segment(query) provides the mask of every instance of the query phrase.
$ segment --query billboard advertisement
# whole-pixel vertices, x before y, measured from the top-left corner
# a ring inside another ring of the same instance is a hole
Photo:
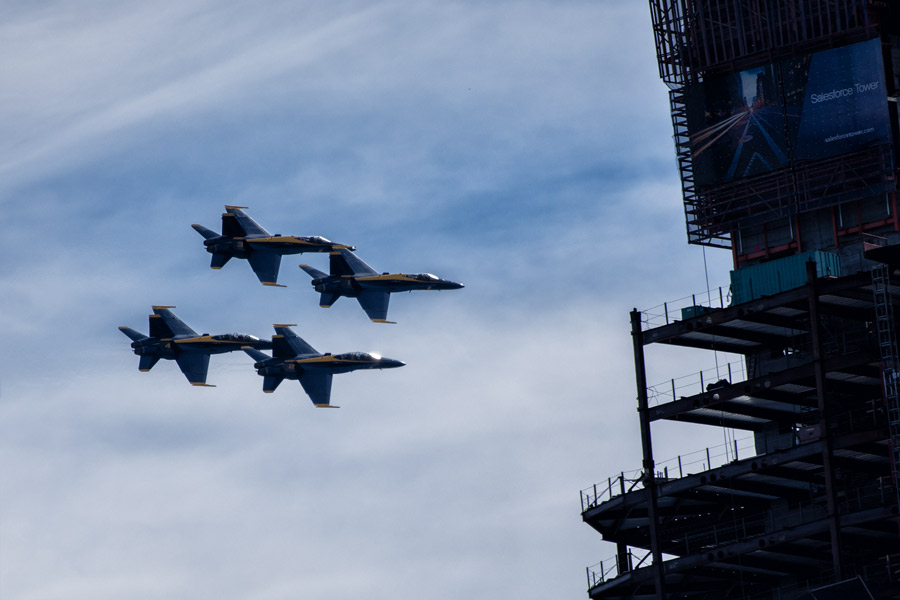
[[[703,81],[685,90],[688,126],[695,179],[697,186],[711,186],[771,171],[797,161],[822,159],[880,144],[890,143],[890,128],[880,42],[876,39]]]
[[[786,165],[789,161],[778,70],[774,64],[710,80],[687,90],[688,123],[696,183],[701,185],[719,183],[754,175]]]

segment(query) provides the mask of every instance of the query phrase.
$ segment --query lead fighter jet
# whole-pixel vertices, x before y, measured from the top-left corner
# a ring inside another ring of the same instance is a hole
[[[149,315],[149,337],[128,327],[118,327],[122,332],[132,340],[131,346],[135,354],[139,356],[139,371],[148,372],[162,358],[175,360],[181,370],[192,385],[212,387],[206,383],[210,355],[234,351],[244,347],[263,348],[268,349],[272,347],[271,342],[262,340],[252,335],[233,333],[210,336],[207,332],[200,336],[177,317],[169,309],[173,306],[152,306],[153,314]]]
[[[222,231],[221,235],[201,225],[193,224],[192,227],[205,238],[204,245],[211,255],[211,269],[220,269],[232,258],[247,259],[262,285],[277,286],[277,278],[282,255],[296,254],[307,252],[327,252],[345,248],[354,249],[356,247],[335,243],[321,236],[308,237],[272,235],[241,210],[247,207],[225,205],[226,212],[222,214]]]
[[[321,354],[290,329],[291,325],[274,325],[276,333],[272,338],[272,357],[250,347],[243,348],[246,353],[256,361],[254,365],[259,375],[264,376],[263,389],[264,393],[272,393],[284,379],[299,380],[301,385],[316,407],[330,407],[330,398],[333,375],[363,369],[377,369],[392,368],[404,366],[403,362],[364,352],[351,352],[334,355],[330,353]]]
[[[355,297],[372,322],[387,323],[394,323],[386,320],[390,294],[396,292],[419,290],[446,290],[464,288],[463,284],[439,278],[429,273],[416,274],[386,273],[380,274],[347,249],[340,249],[330,253],[330,275],[322,272],[308,265],[298,265],[313,278],[312,284],[315,290],[320,293],[320,307],[329,308],[340,296]]]

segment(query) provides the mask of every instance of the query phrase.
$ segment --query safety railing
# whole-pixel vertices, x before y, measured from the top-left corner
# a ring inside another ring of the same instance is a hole
[[[671,479],[678,479],[688,475],[699,473],[745,458],[749,458],[757,455],[754,436],[746,436],[722,444],[678,456],[655,464],[656,470],[655,476],[658,481],[667,481]],[[642,470],[633,470],[610,477],[604,482],[597,483],[580,491],[582,513],[604,502],[637,489],[642,489]]]
[[[792,510],[778,512],[768,511],[751,515],[719,518],[710,520],[703,527],[687,526],[680,528],[669,526],[666,530],[666,538],[670,540],[679,539],[684,547],[665,547],[664,557],[680,557],[710,552],[721,546],[760,536],[765,536],[802,525],[821,521],[827,518],[827,510],[823,499],[819,502],[802,503]],[[647,567],[652,564],[652,553],[647,549],[633,549],[629,547],[627,557],[628,565],[620,565],[620,557],[616,555],[586,568],[589,589],[616,577],[625,572]],[[882,507],[894,497],[895,488],[886,478],[864,488],[858,488],[846,494],[838,504],[838,513],[847,514],[873,508]],[[894,561],[892,565],[895,577],[900,571],[900,556],[884,557]],[[646,552],[639,561],[634,559]]]
[[[665,302],[661,304],[641,311],[642,330],[648,330],[675,322],[695,317],[712,311],[730,306],[731,302],[730,286],[721,286],[712,289],[681,298]]]
[[[649,406],[655,406],[673,401],[682,397],[690,396],[704,392],[716,387],[721,387],[744,381],[748,378],[744,360],[739,360],[672,379],[668,381],[652,385],[647,388]]]
[[[588,587],[589,590],[604,582],[616,577],[621,573],[634,570],[652,564],[652,552],[648,550],[637,550],[632,548],[628,548],[627,555],[623,558],[627,561],[627,565],[620,565],[621,560],[618,554],[597,563],[586,568]]]

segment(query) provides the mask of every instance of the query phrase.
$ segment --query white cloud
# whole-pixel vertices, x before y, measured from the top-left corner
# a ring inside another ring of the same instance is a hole
[[[0,496],[0,597],[277,598],[569,596],[583,594],[583,566],[608,553],[579,516],[578,489],[640,464],[627,310],[704,288],[699,252],[685,246],[664,89],[656,78],[646,7],[611,2],[379,3],[212,3],[188,3],[92,3],[87,6],[20,7],[0,28],[15,50],[0,57],[0,74],[13,84],[0,91],[0,172],[8,227],[0,247],[9,258],[0,269],[0,324],[11,341],[1,349],[0,463],[8,492]],[[321,351],[374,350],[409,363],[401,369],[337,376],[333,392],[338,411],[315,410],[294,381],[267,396],[245,355],[213,356],[207,389],[191,388],[171,361],[140,374],[119,324],[146,331],[150,304],[170,304],[197,331],[270,334],[273,322],[297,322],[297,331]],[[350,298],[325,311],[296,263],[327,264],[325,256],[287,257],[281,267],[282,290],[259,286],[244,260],[214,272],[191,223],[217,228],[222,204],[242,204],[273,233],[326,236],[359,246],[361,256],[379,270],[432,272],[467,283],[463,291],[399,295],[391,303],[394,326],[373,326]],[[660,460],[704,443],[701,435],[661,437]],[[666,358],[660,379],[685,373],[693,364]]]

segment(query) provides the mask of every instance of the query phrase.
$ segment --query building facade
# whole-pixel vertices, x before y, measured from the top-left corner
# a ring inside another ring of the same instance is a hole
[[[896,183],[900,170],[900,0],[649,0],[660,75],[669,88],[676,152],[681,175],[688,243],[731,249],[734,267],[730,289],[687,304],[631,313],[642,453],[640,468],[632,477],[623,472],[582,491],[582,518],[616,548],[615,556],[586,570],[591,599],[749,598],[900,598],[900,493],[900,359],[897,324],[900,319],[900,231]],[[749,434],[750,444],[662,465],[654,461],[652,425],[661,420],[700,424]],[[644,349],[654,343],[734,354],[736,361],[689,385],[647,386]]]

